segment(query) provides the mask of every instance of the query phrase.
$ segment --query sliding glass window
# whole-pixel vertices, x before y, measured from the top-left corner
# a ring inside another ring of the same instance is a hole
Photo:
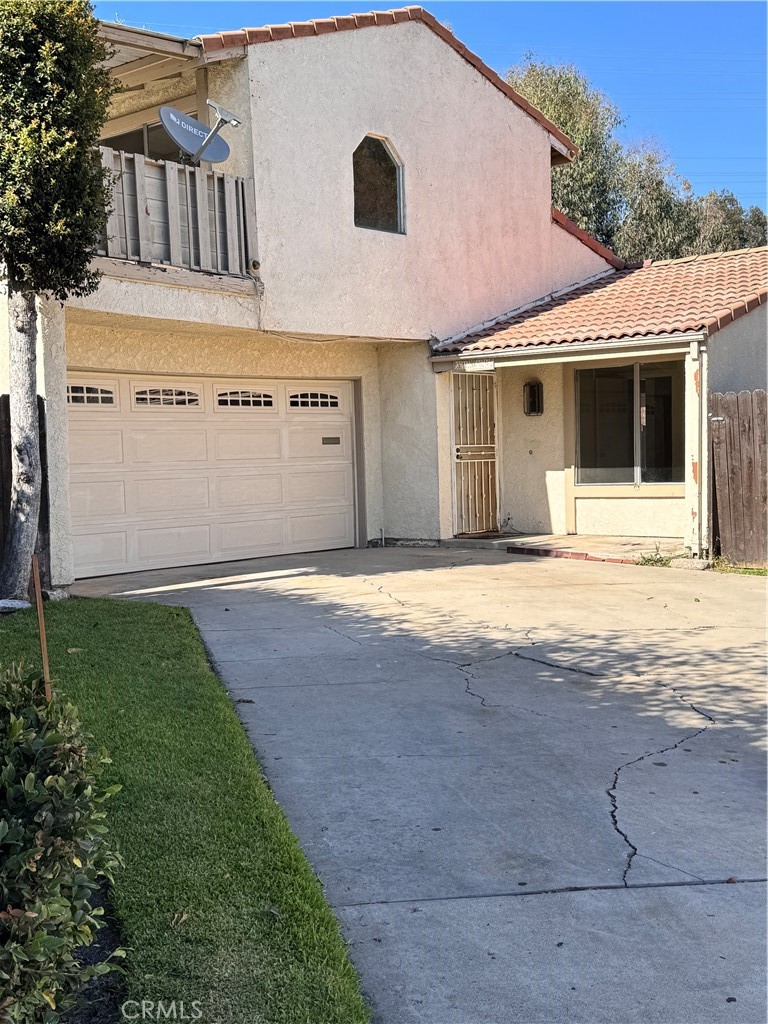
[[[675,483],[683,481],[684,418],[684,362],[642,363],[577,371],[577,484]]]

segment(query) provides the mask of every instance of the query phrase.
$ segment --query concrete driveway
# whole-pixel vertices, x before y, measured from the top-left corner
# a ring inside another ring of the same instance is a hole
[[[389,549],[285,557],[84,582],[76,590],[187,605],[234,700],[268,778],[339,916],[377,1021],[387,1024],[709,1024],[764,1024],[765,1007],[765,800],[764,777],[765,580],[756,578],[455,550]]]

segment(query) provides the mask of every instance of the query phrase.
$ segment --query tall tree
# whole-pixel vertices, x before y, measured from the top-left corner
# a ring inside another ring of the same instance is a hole
[[[571,164],[555,168],[552,177],[552,203],[617,254],[629,260],[645,258],[664,259],[714,251],[766,244],[766,215],[756,206],[745,212],[732,193],[723,191],[694,199],[690,187],[656,146],[647,144],[626,150],[616,138],[616,130],[625,123],[620,110],[572,65],[548,65],[527,56],[507,73],[507,81],[579,144],[581,155]]]
[[[613,134],[624,123],[620,111],[608,98],[592,87],[586,77],[572,65],[547,65],[527,55],[523,62],[510,70],[507,77],[511,86],[523,95],[556,124],[579,146],[582,155],[572,164],[554,169],[552,177],[552,203],[581,227],[604,244],[611,245],[618,226],[622,202],[621,183],[622,148]]]
[[[681,257],[694,251],[698,233],[698,221],[690,197],[690,184],[679,176],[672,165],[654,147],[638,147],[627,151],[622,162],[622,212],[613,243],[617,254],[631,262],[646,258],[669,259]]]
[[[753,205],[746,212],[744,216],[744,230],[743,243],[744,247],[758,247],[768,245],[768,218],[765,212],[760,207]]]
[[[45,296],[64,301],[68,296],[88,294],[98,285],[98,277],[89,266],[106,223],[111,185],[99,159],[99,132],[105,118],[114,85],[103,63],[108,55],[88,0],[0,0],[0,260],[6,267],[9,317],[9,376],[12,458],[11,515],[0,574],[0,597],[21,599],[26,596],[38,526],[41,486],[36,363],[37,322],[36,297]]]
[[[733,193],[725,189],[719,192],[712,191],[703,196],[699,197],[695,201],[701,251],[708,252],[723,250],[729,250],[766,245],[766,214],[755,205],[746,211]]]

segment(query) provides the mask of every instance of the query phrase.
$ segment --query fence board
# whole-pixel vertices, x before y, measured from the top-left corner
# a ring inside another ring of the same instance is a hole
[[[757,538],[757,559],[759,563],[768,562],[768,396],[764,390],[755,390],[752,394],[752,411],[754,450],[755,493]]]
[[[146,176],[145,159],[142,154],[134,154],[133,160],[134,164],[134,176],[136,192],[137,215],[139,246],[139,261],[148,263],[152,261],[152,225],[148,202]]]
[[[98,251],[110,257],[176,266],[235,276],[247,276],[246,241],[255,254],[256,227],[253,210],[243,198],[252,192],[252,185],[237,177],[167,161],[156,161],[143,156],[102,147],[101,153],[104,166],[119,169],[113,189],[113,198],[107,231]]]
[[[242,193],[243,197],[245,234],[247,240],[245,246],[246,263],[244,267],[244,273],[249,273],[251,261],[258,261],[258,244],[255,202],[252,183],[242,180]]]
[[[768,467],[766,463],[766,391],[712,394],[709,401],[713,493],[712,512],[713,530],[712,545],[733,564],[758,565],[768,562]]]
[[[120,229],[117,208],[116,197],[113,193],[108,213],[106,231],[106,251],[108,256],[115,257],[121,256]],[[101,153],[102,165],[114,176],[114,150],[107,148],[102,148]]]
[[[51,584],[50,571],[50,521],[48,488],[46,415],[44,399],[38,395],[38,406],[41,472],[41,500],[37,539],[35,548],[40,564],[41,580],[44,588],[49,588]],[[9,524],[12,486],[12,465],[9,394],[0,395],[0,556],[4,549]]]
[[[741,491],[741,482],[740,435],[738,419],[738,402],[736,394],[730,392],[723,395],[722,404],[725,425],[727,460],[727,490],[732,526],[732,552],[728,557],[735,562],[741,563],[745,562],[744,532],[744,515]]]
[[[178,169],[176,164],[167,161],[165,166],[170,255],[170,263],[179,267],[182,263],[181,234],[181,222],[179,198]]]
[[[739,433],[739,463],[736,468],[740,469],[739,480],[743,518],[743,555],[745,563],[758,560],[756,528],[756,502],[749,500],[754,491],[754,445],[752,425],[752,397],[750,391],[742,391],[737,396],[738,425]]]
[[[212,271],[210,226],[209,221],[209,211],[207,174],[201,167],[195,167],[195,180],[197,204],[197,212],[200,264],[201,271]]]
[[[227,229],[226,241],[227,251],[227,265],[230,274],[236,274],[240,272],[238,265],[238,244],[236,198],[236,181],[229,175],[225,180],[225,202]]]

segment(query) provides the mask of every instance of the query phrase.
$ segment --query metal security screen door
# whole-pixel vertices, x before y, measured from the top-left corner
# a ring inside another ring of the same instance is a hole
[[[456,534],[489,534],[497,531],[496,424],[495,380],[494,374],[456,373],[453,377],[454,473]]]

